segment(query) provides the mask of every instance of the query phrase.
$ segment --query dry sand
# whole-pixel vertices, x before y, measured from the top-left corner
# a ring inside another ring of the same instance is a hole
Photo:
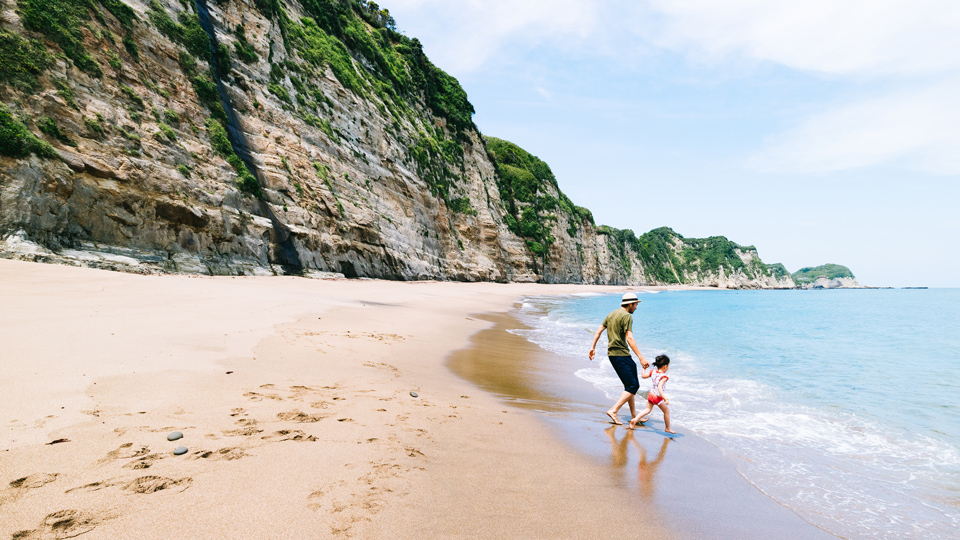
[[[654,507],[641,511],[603,464],[585,458],[545,424],[455,375],[443,362],[449,353],[468,344],[471,335],[492,325],[473,314],[507,311],[520,295],[621,290],[609,287],[311,280],[296,278],[145,276],[0,260],[0,537],[31,538],[297,538],[611,538],[617,535],[671,537]],[[165,436],[178,429],[184,438],[170,443]],[[189,447],[187,455],[173,456],[174,447]]]

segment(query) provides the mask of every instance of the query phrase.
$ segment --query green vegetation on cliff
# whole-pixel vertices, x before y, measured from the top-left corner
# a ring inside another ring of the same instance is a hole
[[[547,164],[511,142],[487,136],[486,145],[497,171],[497,184],[506,212],[505,220],[511,231],[524,239],[532,253],[545,259],[556,239],[551,231],[554,223],[565,223],[568,235],[573,238],[584,223],[594,224],[590,210],[575,205],[559,188],[556,178]],[[754,251],[753,246],[741,246],[721,236],[699,239],[687,239],[665,226],[637,236],[632,230],[599,225],[596,230],[609,249],[611,258],[619,263],[626,275],[633,271],[633,261],[639,260],[646,278],[653,282],[669,284],[691,282],[705,277],[718,275],[722,269],[727,276],[740,270],[768,275],[770,270],[757,258],[749,259],[749,269],[740,254]]]
[[[748,263],[740,255],[755,252],[754,246],[742,246],[722,236],[715,236],[702,239],[686,238],[667,227],[658,228],[643,234],[638,238],[631,229],[622,230],[600,225],[597,229],[598,234],[605,235],[612,255],[618,259],[626,272],[631,272],[631,251],[640,261],[648,281],[665,284],[682,284],[695,282],[717,276],[722,269],[726,276],[739,271],[766,276],[771,274],[770,269],[757,257],[747,257]]]
[[[263,196],[262,189],[256,179],[233,149],[228,137],[226,130],[223,126],[220,121],[214,118],[208,118],[206,125],[212,148],[227,161],[234,169],[238,173],[237,186],[242,192],[248,193],[258,198]]]
[[[25,39],[6,30],[0,30],[0,82],[10,84],[23,90],[28,91],[36,89],[38,85],[37,77],[45,70],[53,64],[53,58],[46,50],[43,44],[37,40]]]
[[[791,277],[790,273],[782,263],[774,263],[766,265],[767,267],[773,277],[779,280],[787,277]]]
[[[304,0],[300,3],[308,16],[296,21],[290,19],[281,0],[257,0],[256,5],[264,15],[278,22],[289,54],[293,48],[304,62],[286,62],[285,67],[301,76],[317,78],[327,66],[345,87],[361,97],[376,96],[393,116],[403,115],[413,120],[410,110],[411,104],[421,101],[437,116],[445,118],[451,131],[461,137],[465,131],[476,130],[472,120],[474,109],[457,80],[432,64],[424,54],[420,42],[396,31],[395,23],[389,12],[373,2],[354,0]],[[304,96],[304,104],[311,101],[308,96]]]
[[[506,221],[511,231],[524,238],[531,251],[538,256],[545,255],[555,240],[550,231],[552,223],[558,222],[562,215],[567,225],[566,230],[569,236],[573,237],[586,221],[593,223],[593,217],[589,210],[575,205],[559,188],[556,178],[547,164],[511,142],[492,137],[486,137],[486,146],[497,172],[497,183],[501,199],[507,212]]]
[[[18,158],[23,158],[33,153],[41,157],[52,158],[58,156],[49,144],[35,136],[22,121],[15,117],[11,110],[5,104],[0,104],[0,155]]]
[[[847,267],[836,264],[825,264],[817,267],[805,267],[792,274],[794,281],[799,285],[806,283],[811,283],[820,277],[824,277],[828,279],[841,278],[855,278],[854,274]]]
[[[148,14],[151,21],[158,30],[171,40],[184,46],[190,54],[204,61],[210,61],[210,42],[208,36],[200,24],[198,14],[184,11],[178,14],[179,23],[172,19],[158,0],[151,0]]]
[[[84,43],[84,22],[90,20],[92,15],[103,24],[107,24],[103,8],[112,15],[126,31],[128,36],[137,17],[132,9],[120,0],[103,0],[99,2],[92,0],[17,0],[18,12],[25,28],[40,33],[59,46],[65,55],[81,70],[97,78],[103,74],[100,65],[87,49]],[[128,44],[127,51],[132,53]]]

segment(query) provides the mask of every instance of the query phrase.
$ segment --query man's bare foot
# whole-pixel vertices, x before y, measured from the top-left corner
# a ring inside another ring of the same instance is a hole
[[[647,416],[637,420],[637,423],[641,423],[642,424],[649,420],[649,416]]]
[[[675,434],[676,432],[672,430],[666,429],[665,430],[666,433]]]
[[[607,414],[607,416],[611,419],[611,423],[617,425],[622,425],[622,422],[620,422],[615,414],[609,411],[605,413]]]

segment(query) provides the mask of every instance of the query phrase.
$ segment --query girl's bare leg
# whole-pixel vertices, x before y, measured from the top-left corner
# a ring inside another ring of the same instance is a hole
[[[665,427],[665,431],[674,435],[675,431],[671,430],[670,424],[670,420],[669,409],[667,405],[663,403],[658,404],[658,406],[662,411],[664,416]]]
[[[629,425],[629,429],[634,429],[637,423],[642,422],[641,418],[649,414],[652,410],[653,405],[648,401],[646,409],[642,413],[638,414],[631,420]]]

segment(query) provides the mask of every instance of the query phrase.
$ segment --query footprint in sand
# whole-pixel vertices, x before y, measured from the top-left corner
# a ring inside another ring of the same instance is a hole
[[[310,510],[316,511],[320,510],[322,505],[320,501],[325,495],[322,490],[316,490],[308,496],[308,505],[307,505]]]
[[[123,489],[140,494],[151,494],[163,490],[174,490],[177,492],[181,492],[190,487],[192,483],[192,478],[187,477],[178,479],[173,479],[157,476],[144,476],[135,479],[127,484]]]
[[[48,514],[37,529],[29,530],[23,530],[13,533],[11,540],[48,540],[72,538],[89,532],[110,517],[103,515],[95,515],[91,513],[71,509],[67,509]]]
[[[126,464],[122,467],[137,470],[145,469],[151,467],[156,460],[163,459],[164,456],[160,454],[149,454]]]
[[[248,398],[253,401],[261,401],[265,399],[271,399],[281,401],[284,399],[275,394],[262,394],[255,392],[247,392],[242,395]]]
[[[277,419],[284,421],[291,421],[299,423],[311,423],[318,422],[325,417],[318,415],[309,415],[298,410],[294,410],[292,411],[277,413]]]
[[[107,453],[106,457],[100,460],[99,463],[102,463],[113,460],[128,459],[144,456],[150,453],[149,447],[141,445],[135,447],[133,443],[124,443],[114,450]]]
[[[240,429],[223,431],[223,434],[229,436],[253,436],[264,431],[254,426],[248,426]]]
[[[276,432],[272,435],[264,436],[263,440],[276,440],[279,442],[285,441],[308,442],[314,442],[318,440],[314,435],[307,435],[301,430],[281,430]]]
[[[200,450],[202,451],[195,452],[191,459],[198,459],[221,460],[230,461],[239,459],[247,455],[240,447],[225,447],[214,451]]]
[[[37,473],[11,481],[8,488],[0,492],[0,506],[17,500],[30,490],[40,488],[56,480],[59,474]]]
[[[254,419],[240,419],[235,423],[241,426],[239,429],[223,431],[223,434],[229,436],[252,436],[262,432],[264,430],[257,428],[258,422]]]
[[[97,491],[112,487],[121,486],[124,490],[139,494],[150,494],[164,490],[173,490],[180,492],[188,488],[192,483],[192,478],[186,477],[178,479],[174,479],[158,476],[141,476],[131,481],[120,479],[105,480],[88,484],[74,488],[65,491],[66,494],[79,491]]]
[[[364,362],[362,366],[385,370],[399,376],[399,370],[394,366],[386,363],[380,362]]]
[[[99,491],[99,490],[123,484],[123,482],[106,480],[107,481],[100,481],[87,484],[66,490],[64,493],[67,494],[80,491],[84,492],[89,491]]]

